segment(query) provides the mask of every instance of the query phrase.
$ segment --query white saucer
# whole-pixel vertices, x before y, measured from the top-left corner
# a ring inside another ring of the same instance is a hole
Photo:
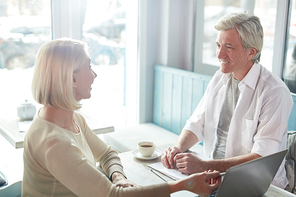
[[[162,152],[160,150],[156,149],[155,151],[151,156],[147,157],[142,156],[139,152],[137,148],[136,150],[135,150],[132,152],[137,159],[148,160],[150,160],[155,159],[162,155]]]

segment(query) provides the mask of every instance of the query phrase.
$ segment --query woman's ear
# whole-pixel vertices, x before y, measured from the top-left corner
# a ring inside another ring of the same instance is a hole
[[[72,76],[73,78],[73,88],[76,88],[77,86],[77,82],[75,73],[74,72]]]

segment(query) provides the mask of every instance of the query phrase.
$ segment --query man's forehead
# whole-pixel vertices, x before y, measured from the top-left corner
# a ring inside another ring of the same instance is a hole
[[[241,43],[241,40],[240,40],[238,32],[234,29],[230,29],[232,30],[219,31],[216,39],[216,43],[230,44],[237,43],[237,42]]]

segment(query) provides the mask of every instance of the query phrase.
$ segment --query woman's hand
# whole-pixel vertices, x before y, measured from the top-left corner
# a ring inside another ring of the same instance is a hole
[[[187,179],[185,185],[187,184],[187,188],[188,190],[198,194],[201,196],[207,196],[211,194],[216,190],[217,190],[221,182],[221,177],[219,172],[217,171],[212,172],[210,171],[204,171],[206,172],[194,174],[190,176],[189,175],[189,179]]]
[[[113,184],[114,184],[118,187],[124,187],[122,188],[133,187],[140,187],[140,186],[130,181],[124,177],[124,175],[118,172],[114,172],[112,175],[112,180]]]
[[[187,190],[195,193],[200,195],[201,196],[206,196],[211,194],[216,190],[217,190],[221,182],[221,177],[219,172],[217,171],[212,172],[208,171],[206,172],[198,173],[190,175],[188,178],[181,180],[173,182],[169,182],[170,189],[171,193],[176,192],[182,190]]]

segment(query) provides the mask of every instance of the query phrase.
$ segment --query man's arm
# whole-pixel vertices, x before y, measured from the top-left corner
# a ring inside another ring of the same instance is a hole
[[[188,130],[183,130],[178,138],[177,142],[175,143],[175,147],[179,148],[182,151],[180,152],[184,152],[188,150],[194,145],[198,142],[198,139],[195,134]]]
[[[213,160],[209,161],[209,167],[212,169],[221,169],[222,172],[226,171],[227,169],[236,165],[237,165],[253,160],[261,157],[261,156],[255,153],[251,153],[243,155],[242,155],[230,158],[225,159]]]
[[[206,171],[207,170],[216,170],[222,172],[226,171],[229,168],[236,165],[255,159],[261,157],[261,156],[255,153],[251,153],[243,155],[225,159],[210,160],[206,161],[202,160],[195,155],[190,153],[181,153],[183,154],[179,154],[174,157],[174,161],[179,171],[183,173],[189,174]]]

